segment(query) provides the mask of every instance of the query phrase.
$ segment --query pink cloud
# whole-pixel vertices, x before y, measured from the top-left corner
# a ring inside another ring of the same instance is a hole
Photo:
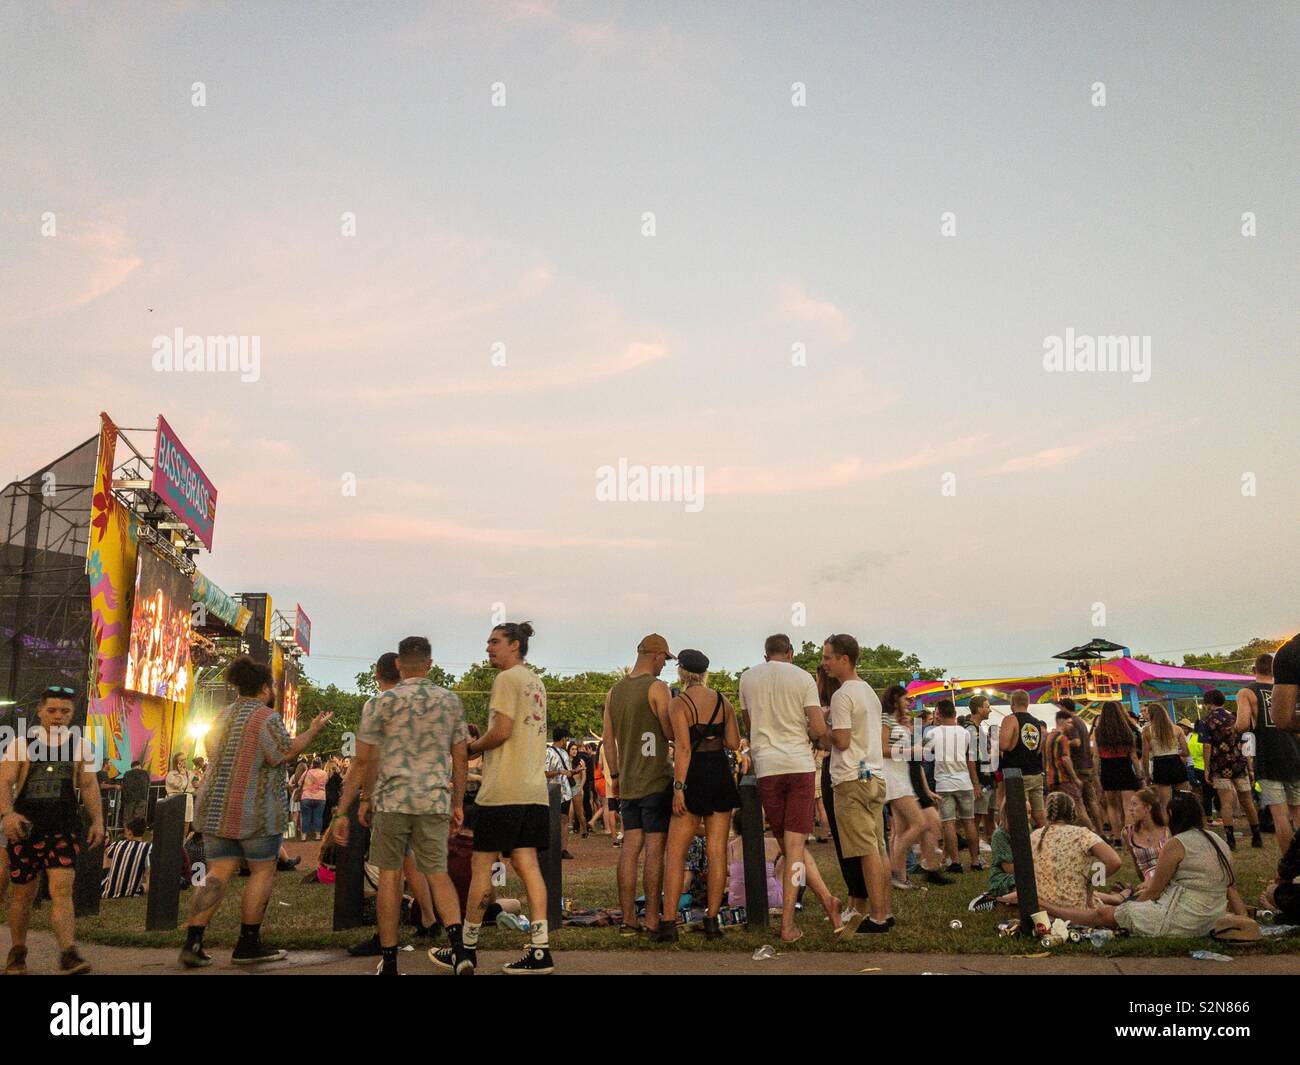
[[[596,548],[641,549],[662,546],[662,541],[642,538],[594,537],[539,529],[475,527],[439,519],[372,512],[335,521],[317,523],[306,531],[309,537],[346,542],[394,542],[417,543],[452,542],[481,546],[535,548]]]
[[[985,450],[990,438],[986,433],[938,445],[928,445],[910,454],[882,461],[868,462],[856,457],[820,466],[812,462],[794,465],[724,467],[705,471],[705,489],[707,494],[782,494],[833,490],[896,473],[966,459]]]
[[[0,287],[13,298],[9,305],[17,310],[0,319],[0,325],[8,325],[81,307],[118,288],[141,264],[141,259],[130,250],[130,241],[123,227],[107,221],[70,221],[60,217],[55,213],[56,236],[33,236],[31,247],[35,263],[30,259],[19,267],[0,269]],[[33,233],[40,234],[39,223],[33,222]]]
[[[982,475],[995,475],[1008,473],[1049,469],[1065,464],[1082,454],[1087,448],[1082,445],[1068,445],[1060,447],[1044,449],[1029,455],[1009,459],[999,465],[980,471]]]
[[[811,325],[824,331],[836,342],[845,342],[853,337],[855,329],[845,312],[829,300],[817,298],[808,294],[800,282],[784,282],[777,286],[777,316],[784,321]]]

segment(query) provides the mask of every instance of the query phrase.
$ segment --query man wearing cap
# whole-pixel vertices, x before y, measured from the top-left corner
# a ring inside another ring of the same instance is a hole
[[[645,932],[654,934],[658,928],[664,868],[664,850],[672,809],[672,774],[668,759],[668,737],[671,733],[670,710],[671,694],[667,685],[658,678],[668,660],[676,660],[663,636],[650,633],[638,644],[635,666],[606,695],[603,717],[603,733],[607,746],[610,797],[618,799],[625,833],[617,871],[624,935],[634,935],[643,930],[634,921],[638,860],[644,848]]]
[[[826,735],[826,721],[812,674],[793,663],[793,647],[787,635],[777,634],[765,640],[764,662],[745,671],[739,680],[739,699],[753,755],[760,798],[768,824],[781,848],[791,880],[805,873],[804,849],[807,837],[812,831],[815,802],[815,761],[812,745]],[[784,884],[782,941],[793,942],[800,934],[793,923],[797,890],[790,883]],[[838,912],[832,915],[832,926],[839,927]]]

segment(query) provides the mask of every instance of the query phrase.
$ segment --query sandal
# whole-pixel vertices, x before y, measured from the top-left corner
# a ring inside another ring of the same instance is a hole
[[[27,975],[26,959],[28,951],[26,946],[14,946],[9,950],[4,971],[4,975]]]

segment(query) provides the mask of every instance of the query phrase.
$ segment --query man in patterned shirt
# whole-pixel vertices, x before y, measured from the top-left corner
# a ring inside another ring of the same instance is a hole
[[[368,701],[362,712],[356,747],[357,772],[350,773],[339,799],[338,810],[349,810],[359,782],[363,798],[358,815],[361,822],[372,826],[370,860],[379,870],[377,910],[381,956],[378,975],[396,975],[404,859],[411,848],[417,870],[428,879],[435,909],[451,943],[453,973],[472,976],[475,958],[463,946],[459,898],[448,871],[448,836],[463,824],[463,797],[468,773],[467,732],[460,698],[427,678],[432,666],[431,647],[426,637],[410,636],[399,643],[397,664],[402,680],[394,688]],[[345,812],[335,819],[335,837],[346,844],[349,826]]]
[[[285,952],[263,944],[259,935],[272,887],[282,836],[289,814],[284,765],[309,747],[333,714],[320,713],[296,739],[290,737],[279,713],[272,706],[274,683],[270,667],[243,655],[229,664],[225,680],[239,692],[239,698],[219,712],[204,741],[211,761],[195,801],[194,829],[203,834],[209,872],[194,895],[186,942],[177,960],[187,969],[211,965],[212,958],[203,949],[204,934],[242,860],[247,861],[251,875],[241,897],[241,931],[231,959],[234,964],[253,964],[283,959]]]
[[[1204,694],[1204,704],[1208,712],[1201,723],[1207,755],[1207,776],[1218,796],[1228,845],[1235,850],[1236,840],[1234,827],[1233,798],[1234,794],[1250,825],[1253,847],[1262,847],[1258,814],[1252,795],[1252,787],[1247,763],[1241,747],[1241,738],[1235,730],[1236,714],[1226,709],[1224,693],[1212,688]]]

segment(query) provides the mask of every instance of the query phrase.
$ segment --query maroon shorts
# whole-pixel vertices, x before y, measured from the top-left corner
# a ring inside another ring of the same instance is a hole
[[[808,835],[813,831],[815,804],[815,772],[772,775],[758,778],[758,791],[765,816],[775,836],[780,837],[785,831]]]

